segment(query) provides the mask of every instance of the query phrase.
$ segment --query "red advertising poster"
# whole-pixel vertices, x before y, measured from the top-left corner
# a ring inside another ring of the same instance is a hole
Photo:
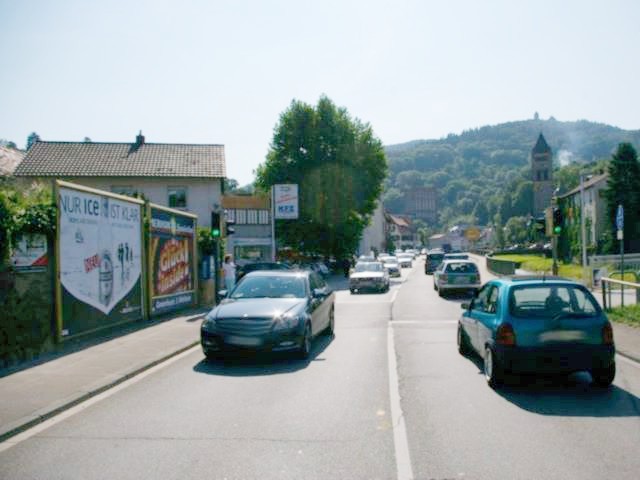
[[[151,314],[157,314],[164,313],[193,305],[195,301],[195,269],[194,246],[195,219],[152,207],[151,212],[151,229],[149,253],[151,257]]]

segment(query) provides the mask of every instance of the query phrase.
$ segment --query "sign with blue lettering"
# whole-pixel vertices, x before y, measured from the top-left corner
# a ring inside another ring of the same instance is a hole
[[[59,289],[62,301],[59,316],[61,323],[60,337],[72,337],[81,333],[100,329],[113,324],[141,319],[143,314],[142,263],[142,201],[59,181],[57,199],[59,227],[57,232]]]
[[[622,204],[619,204],[617,209],[616,220],[616,226],[618,230],[623,230],[624,228],[624,210]]]
[[[274,186],[274,216],[277,219],[298,219],[299,215],[298,204],[298,184],[280,184]]]

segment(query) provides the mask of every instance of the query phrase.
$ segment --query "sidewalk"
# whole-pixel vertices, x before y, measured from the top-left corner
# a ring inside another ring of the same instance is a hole
[[[174,318],[149,322],[148,326],[108,340],[51,360],[10,374],[0,379],[0,442],[77,404],[120,383],[125,380],[199,343],[199,330],[202,318],[210,309],[184,311]]]

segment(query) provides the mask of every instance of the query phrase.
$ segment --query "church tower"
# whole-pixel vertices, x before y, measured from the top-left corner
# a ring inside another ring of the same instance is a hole
[[[551,201],[554,189],[552,159],[552,151],[541,132],[536,143],[531,152],[531,160],[532,178],[534,190],[534,198],[533,213],[537,216],[542,214],[547,207],[551,206]]]

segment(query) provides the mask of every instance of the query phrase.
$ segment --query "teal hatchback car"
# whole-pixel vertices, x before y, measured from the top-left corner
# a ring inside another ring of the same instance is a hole
[[[493,389],[503,382],[505,374],[512,373],[568,374],[579,371],[590,371],[594,385],[607,388],[613,381],[616,373],[614,340],[612,326],[592,294],[581,284],[559,277],[516,276],[500,278],[487,282],[476,294],[471,302],[461,304],[464,311],[458,322],[457,341],[459,352],[464,355],[475,352],[483,358],[485,378]]]

